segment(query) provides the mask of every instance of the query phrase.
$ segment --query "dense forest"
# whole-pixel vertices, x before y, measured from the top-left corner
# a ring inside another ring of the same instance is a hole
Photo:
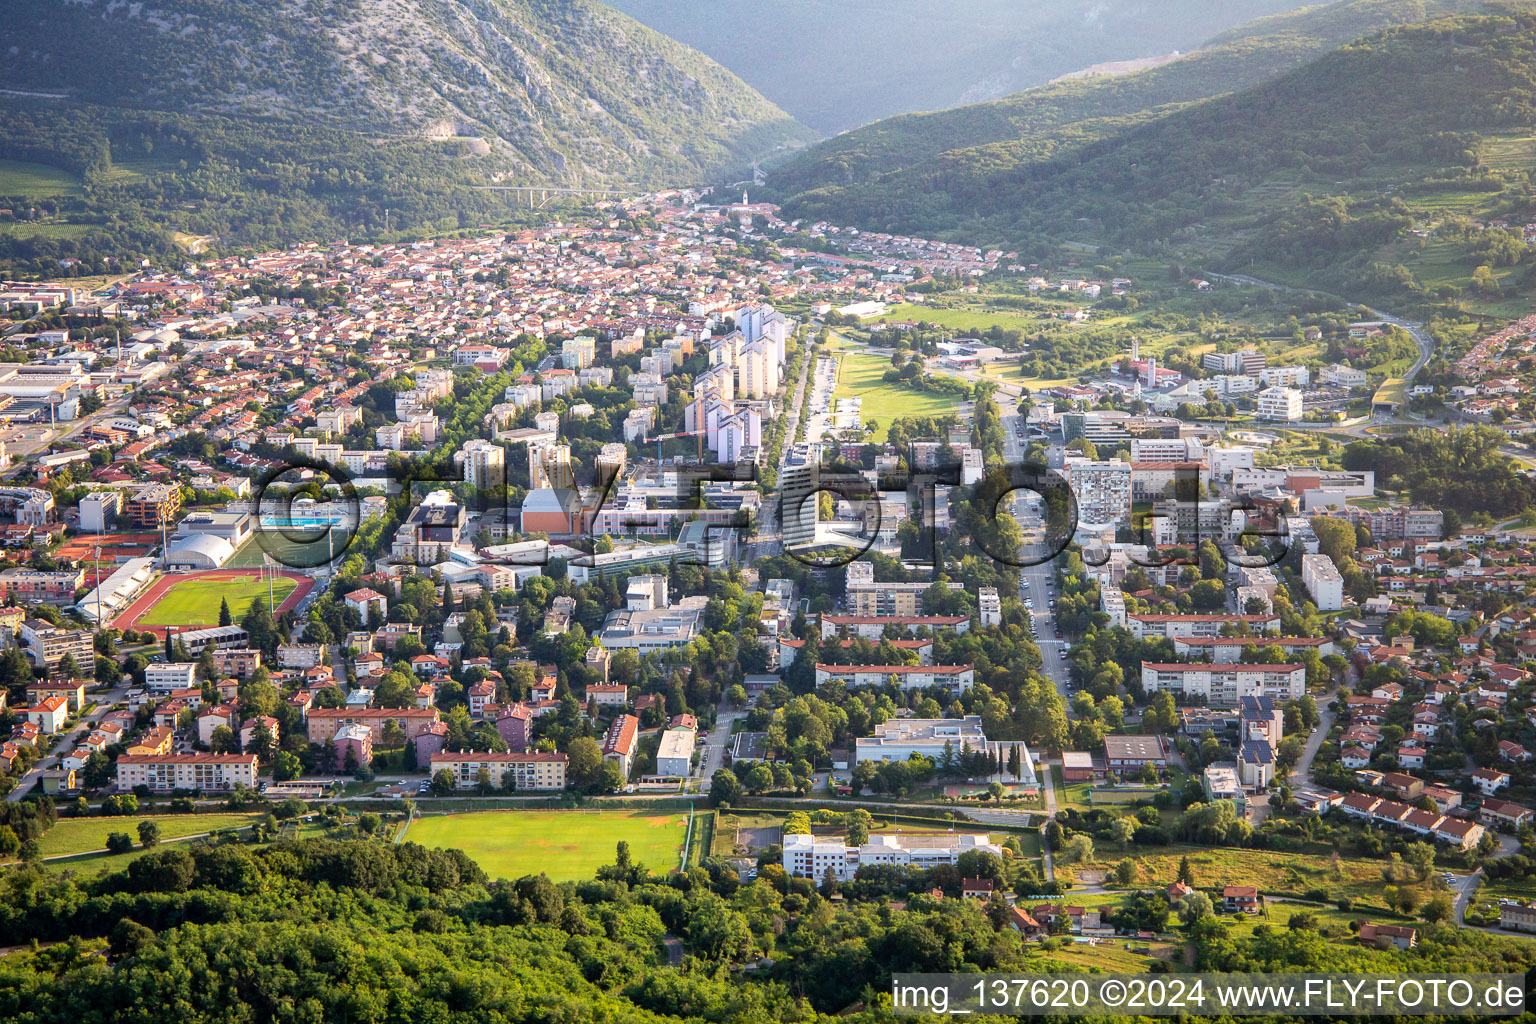
[[[150,850],[121,870],[87,880],[54,878],[33,867],[8,872],[0,905],[0,930],[12,944],[37,943],[0,960],[0,1019],[31,1022],[236,1021],[557,1020],[761,1022],[888,1019],[880,1002],[894,972],[1046,971],[1075,969],[1052,956],[1060,940],[1031,948],[1008,925],[1004,903],[955,899],[962,870],[949,864],[921,873],[878,867],[841,886],[791,878],[769,861],[751,884],[718,859],[664,878],[633,862],[624,843],[594,880],[556,885],[543,875],[491,881],[459,852],[365,840],[282,840],[265,847],[203,841]],[[1201,968],[1240,971],[1336,971],[1525,970],[1531,959],[1529,944],[1450,928],[1423,928],[1417,949],[1376,951],[1332,940],[1306,914],[1296,914],[1289,927],[1262,925],[1250,940],[1233,938],[1225,922],[1208,915],[1185,927]],[[1175,923],[1157,891],[1126,905],[1138,924],[1159,929]],[[976,853],[963,869],[998,878],[1007,872],[994,854]],[[670,966],[666,942],[681,944],[682,963]],[[742,974],[728,968],[751,963],[758,969]]]

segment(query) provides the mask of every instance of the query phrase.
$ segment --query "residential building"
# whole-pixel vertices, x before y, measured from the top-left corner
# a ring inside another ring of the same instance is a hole
[[[658,775],[687,777],[691,772],[691,759],[696,740],[696,731],[688,728],[670,728],[662,733],[656,755],[656,769]]]
[[[978,620],[982,628],[1001,625],[1002,621],[1001,601],[997,588],[993,587],[983,587],[978,589]]]
[[[1143,662],[1141,668],[1142,687],[1149,693],[1168,690],[1187,700],[1200,700],[1212,706],[1237,707],[1245,697],[1260,696],[1283,702],[1298,699],[1305,694],[1306,672],[1302,663],[1276,664],[1155,663]]]
[[[191,662],[180,662],[176,663],[152,663],[146,667],[144,677],[146,689],[153,693],[184,689],[196,686],[196,664]]]
[[[258,760],[256,754],[193,754],[121,755],[117,762],[117,789],[130,790],[141,785],[156,793],[180,790],[223,791],[242,786],[254,789],[257,784]]]
[[[818,686],[833,679],[841,680],[853,687],[883,687],[893,679],[902,689],[909,690],[942,686],[957,694],[965,692],[974,684],[974,666],[970,664],[946,666],[936,665],[830,665],[818,663],[815,667],[815,678]]]
[[[1303,392],[1294,388],[1274,386],[1258,392],[1256,396],[1257,413],[1258,419],[1279,422],[1294,422],[1302,419],[1304,412],[1304,399]]]
[[[66,607],[74,603],[76,591],[84,584],[84,571],[79,569],[60,571],[45,571],[17,567],[0,571],[0,601],[14,600],[15,604],[24,605],[47,604],[59,607]]]
[[[949,833],[935,833],[872,835],[863,846],[850,846],[838,838],[803,834],[782,836],[783,867],[791,876],[819,880],[824,878],[829,870],[839,881],[851,880],[861,866],[872,865],[926,869],[942,864],[957,865],[961,854],[973,851],[983,851],[1001,857],[1002,852],[987,833]]]
[[[1343,578],[1330,557],[1323,554],[1304,554],[1302,558],[1302,580],[1319,611],[1335,611],[1343,608]]]
[[[450,772],[458,790],[472,790],[478,786],[482,769],[495,789],[523,791],[557,791],[566,789],[568,757],[562,753],[504,753],[467,752],[438,752],[429,758],[429,769],[433,775],[442,770]]]
[[[1132,465],[1126,462],[1081,460],[1068,462],[1066,469],[1067,478],[1077,502],[1079,522],[1098,524],[1118,523],[1129,520],[1132,502]]]
[[[626,780],[630,776],[638,740],[639,719],[634,715],[620,714],[611,724],[603,744],[603,757],[618,762]]]
[[[130,524],[138,529],[155,530],[174,525],[182,505],[181,489],[177,484],[158,483],[141,487],[129,497],[125,510],[125,516]]]
[[[94,665],[94,636],[91,631],[59,628],[43,618],[23,621],[17,632],[17,636],[35,666],[55,669],[66,656],[72,657],[77,667],[83,672]]]

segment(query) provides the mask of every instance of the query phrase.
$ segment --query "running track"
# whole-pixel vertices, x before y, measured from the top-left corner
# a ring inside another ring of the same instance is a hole
[[[164,575],[151,584],[149,588],[112,620],[112,626],[119,629],[130,629],[140,632],[148,631],[163,639],[167,631],[167,626],[139,626],[139,622],[174,585],[191,580],[245,579],[259,575],[259,570],[254,569],[227,569],[172,573]],[[299,604],[317,584],[315,580],[299,572],[284,572],[279,574],[295,583],[295,588],[274,612],[280,614],[291,610]],[[185,628],[208,628],[204,626],[189,625]]]

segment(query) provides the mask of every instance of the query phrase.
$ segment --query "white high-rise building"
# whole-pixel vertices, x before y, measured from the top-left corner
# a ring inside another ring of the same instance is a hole
[[[1335,611],[1343,608],[1343,578],[1330,557],[1323,554],[1305,554],[1302,558],[1302,582],[1312,597],[1319,611]]]
[[[1303,416],[1303,396],[1301,391],[1291,388],[1275,386],[1267,388],[1257,394],[1257,414],[1259,419],[1281,422],[1292,422],[1301,420]]]
[[[477,490],[490,490],[505,484],[505,451],[500,445],[478,438],[467,443],[460,451],[463,463],[463,474],[465,482]]]
[[[1115,461],[1082,461],[1068,463],[1067,475],[1078,505],[1079,522],[1096,524],[1113,523],[1129,520],[1132,503],[1132,467],[1130,463]]]
[[[980,627],[1000,626],[1002,621],[1001,601],[997,587],[983,587],[978,589],[978,616]]]

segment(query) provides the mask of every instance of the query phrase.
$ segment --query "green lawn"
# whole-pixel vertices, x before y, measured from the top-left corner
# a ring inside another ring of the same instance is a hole
[[[675,811],[593,812],[548,812],[496,811],[424,817],[411,824],[405,839],[427,847],[460,848],[493,877],[514,878],[542,872],[557,882],[592,878],[599,867],[614,862],[617,842],[628,841],[633,860],[663,874],[677,867],[687,825],[688,813]]]
[[[191,579],[173,585],[164,596],[141,620],[140,624],[152,626],[177,625],[218,625],[221,600],[227,600],[233,618],[238,621],[258,596],[266,600],[269,594],[268,584],[260,579],[259,574],[253,573],[247,578],[238,580],[226,579]],[[284,576],[271,582],[271,596],[274,606],[279,606],[297,585]]]
[[[953,412],[960,402],[956,396],[936,394],[883,383],[882,376],[892,366],[887,359],[859,352],[842,353],[839,362],[838,382],[833,396],[834,400],[845,397],[858,397],[862,399],[862,416],[864,420],[874,420],[880,425],[874,436],[876,440],[886,440],[891,421],[908,416],[935,416]]]
[[[141,821],[151,820],[159,824],[162,841],[224,829],[249,826],[262,816],[254,813],[213,813],[191,815],[164,815],[144,817],[116,817],[62,818],[38,841],[42,856],[47,857],[86,853],[105,848],[108,834],[115,832],[127,833],[138,846],[137,828]]]

